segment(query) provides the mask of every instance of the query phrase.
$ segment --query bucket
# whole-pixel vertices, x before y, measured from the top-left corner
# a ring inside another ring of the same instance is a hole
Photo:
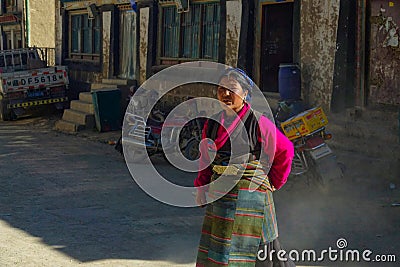
[[[279,66],[278,83],[280,96],[281,100],[297,100],[301,98],[301,83],[300,70],[297,64],[280,64]]]

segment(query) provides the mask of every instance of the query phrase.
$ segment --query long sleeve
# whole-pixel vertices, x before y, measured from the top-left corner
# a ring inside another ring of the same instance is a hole
[[[269,162],[271,165],[268,175],[272,184],[276,189],[280,189],[286,182],[291,170],[292,161],[294,156],[294,148],[292,143],[285,135],[281,133],[269,119],[263,116],[259,119],[260,131],[259,141],[262,142],[264,150],[264,155],[269,155],[274,154],[272,162]]]
[[[208,159],[207,147],[205,146],[201,146],[200,149],[199,170],[198,175],[194,182],[195,187],[200,187],[206,185],[210,183],[210,179],[212,175],[212,172],[211,167],[208,166],[209,158]],[[208,124],[207,120],[203,128],[202,135],[202,139],[206,139],[206,133]]]

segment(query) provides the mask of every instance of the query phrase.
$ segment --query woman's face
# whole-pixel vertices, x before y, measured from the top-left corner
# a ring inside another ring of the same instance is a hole
[[[244,91],[240,84],[233,78],[223,77],[220,82],[220,85],[218,86],[217,95],[218,100],[226,105],[222,105],[225,110],[239,112],[243,106],[244,100],[247,95],[247,91]]]

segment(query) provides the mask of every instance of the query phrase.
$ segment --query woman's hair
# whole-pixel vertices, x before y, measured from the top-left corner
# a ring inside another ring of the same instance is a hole
[[[250,102],[251,100],[251,96],[254,85],[254,83],[251,79],[242,69],[236,68],[227,68],[220,77],[221,82],[222,78],[227,77],[229,79],[233,78],[234,79],[239,83],[243,90],[248,92],[246,98],[246,102]]]

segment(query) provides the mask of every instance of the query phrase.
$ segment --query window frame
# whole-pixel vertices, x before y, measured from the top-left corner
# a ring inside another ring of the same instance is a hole
[[[23,12],[22,11],[21,7],[22,8],[20,0],[0,0],[0,15],[5,14],[11,14]]]
[[[72,61],[83,61],[100,62],[102,53],[102,17],[99,13],[94,19],[89,19],[87,10],[80,10],[78,11],[73,11],[69,12],[68,17],[68,55],[67,60]],[[85,46],[81,44],[79,48],[80,52],[73,52],[73,37],[73,16],[81,16],[79,38],[81,38],[77,41],[82,43],[84,39],[84,20],[86,15],[89,24],[89,20],[93,21],[92,25],[89,29],[91,30],[91,45],[92,53],[84,53]],[[95,34],[96,28],[99,32],[99,36],[98,47],[99,51],[96,54],[96,41],[95,43],[96,36]],[[96,20],[98,24],[96,27]]]
[[[164,8],[171,7],[176,8],[175,4],[167,3],[160,3],[160,10],[158,18],[158,35],[159,39],[157,47],[157,62],[161,65],[169,65],[176,64],[181,62],[185,62],[197,60],[207,61],[218,62],[219,58],[219,46],[221,37],[222,19],[219,15],[218,28],[219,32],[218,37],[215,42],[217,42],[216,54],[216,58],[208,58],[203,55],[205,43],[203,37],[203,25],[205,16],[204,7],[202,7],[199,24],[200,27],[199,32],[199,52],[200,54],[198,58],[188,57],[182,57],[184,50],[183,44],[184,38],[182,38],[183,27],[182,26],[184,17],[181,14],[179,20],[179,40],[178,57],[169,57],[163,55],[164,51],[164,40],[165,36],[164,27]],[[222,5],[219,0],[200,0],[196,1],[194,0],[190,2],[190,9],[191,11],[194,4],[199,5],[215,4],[219,4],[219,11],[221,12]]]

